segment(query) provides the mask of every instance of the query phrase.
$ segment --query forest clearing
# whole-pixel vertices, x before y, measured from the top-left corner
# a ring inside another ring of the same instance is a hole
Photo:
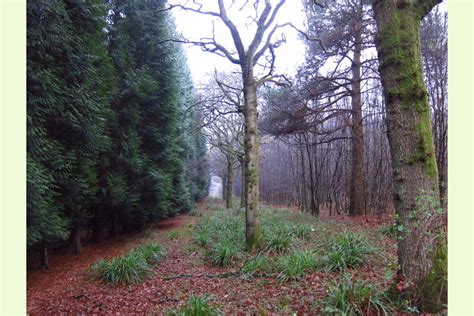
[[[245,227],[230,231],[241,239],[229,245],[228,253],[215,257],[211,252],[225,237],[226,227],[218,237],[211,235],[219,232],[202,227],[212,218],[228,219],[227,225],[238,225],[239,209],[227,211],[221,201],[213,200],[201,203],[192,215],[182,215],[145,229],[143,234],[95,247],[86,248],[79,257],[66,254],[52,256],[50,270],[45,272],[40,270],[33,271],[28,278],[28,313],[34,315],[48,313],[75,313],[165,314],[184,310],[190,297],[194,296],[208,300],[209,305],[222,313],[239,314],[245,313],[260,314],[293,314],[331,312],[356,312],[358,308],[376,313],[378,308],[385,308],[387,312],[410,312],[410,306],[405,302],[393,302],[375,297],[387,288],[396,269],[396,245],[393,232],[389,230],[390,218],[356,218],[340,217],[317,219],[289,209],[276,210],[268,206],[261,207],[266,216],[277,211],[276,218],[291,218],[287,223],[298,224],[294,237],[288,232],[280,234],[281,239],[266,240],[266,249],[256,253],[246,254],[243,250],[244,242],[243,235],[237,236]],[[164,257],[152,268],[151,273],[141,284],[122,284],[114,286],[89,277],[87,272],[100,257],[108,260],[126,253],[137,245],[155,242],[164,248]],[[360,282],[375,287],[363,296],[352,298],[360,301],[352,302],[350,296],[344,307],[329,298],[336,282],[344,282],[346,277],[354,284]],[[347,267],[337,258],[328,259],[323,255],[340,236],[357,236],[362,238],[367,251],[356,248],[352,254],[347,253]],[[295,263],[291,264],[295,271],[285,271],[283,262],[302,252],[314,253],[315,266],[299,271]],[[284,231],[282,227],[271,228],[264,224],[265,230]],[[269,224],[283,224],[268,217]],[[378,298],[382,306],[376,306]],[[353,307],[354,302],[362,305]],[[220,260],[228,260],[223,264]],[[370,299],[375,302],[370,305]]]
[[[134,1],[128,0],[34,0],[27,4],[27,220],[27,313],[212,315],[217,314],[296,314],[390,315],[400,313],[447,313],[447,162],[448,104],[447,93],[447,8],[443,0],[299,0]]]

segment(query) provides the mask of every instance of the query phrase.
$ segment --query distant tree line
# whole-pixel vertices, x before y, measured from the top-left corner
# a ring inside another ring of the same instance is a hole
[[[106,3],[101,0],[74,1],[36,0],[27,3],[27,245],[30,252],[40,253],[43,267],[48,267],[48,247],[68,240],[70,252],[80,253],[81,241],[86,238],[95,243],[125,233],[143,229],[146,223],[191,210],[193,203],[207,195],[209,183],[206,159],[206,141],[199,129],[202,118],[194,108],[195,94],[186,59],[179,45],[165,40],[174,35],[175,27],[173,19],[169,12],[162,12],[164,1],[133,1],[111,0]]]
[[[262,135],[260,170],[260,197],[268,203],[292,205],[318,215],[321,209],[333,213],[346,213],[356,215],[393,211],[393,184],[390,148],[387,136],[386,105],[378,69],[379,63],[375,48],[374,32],[376,28],[371,5],[359,0],[342,0],[338,2],[327,1],[323,7],[312,1],[305,2],[308,21],[306,62],[300,67],[292,87],[269,88],[262,91],[260,126]],[[420,44],[425,81],[428,92],[434,144],[439,173],[441,202],[445,203],[447,171],[447,15],[437,7],[423,19],[420,29]],[[241,186],[238,181],[235,185],[235,193],[240,194]]]

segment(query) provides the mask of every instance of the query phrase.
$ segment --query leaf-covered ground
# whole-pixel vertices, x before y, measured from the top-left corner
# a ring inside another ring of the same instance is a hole
[[[227,314],[257,313],[261,314],[314,313],[320,310],[322,301],[327,297],[332,282],[340,278],[341,273],[337,271],[329,272],[324,270],[314,271],[305,275],[299,280],[282,282],[272,275],[249,278],[227,272],[238,272],[243,262],[238,262],[226,268],[216,267],[210,264],[206,258],[206,250],[195,243],[196,225],[208,214],[222,210],[219,206],[207,203],[198,205],[198,216],[184,215],[163,221],[147,230],[142,234],[120,241],[108,242],[95,246],[85,247],[83,252],[78,256],[66,255],[52,255],[50,261],[50,271],[34,270],[28,272],[27,289],[27,311],[32,315],[48,313],[79,313],[162,314],[183,305],[191,295],[208,296],[211,303]],[[367,237],[378,251],[371,256],[367,264],[350,270],[351,278],[365,280],[382,288],[387,286],[394,271],[395,253],[395,241],[381,234],[381,225],[386,225],[390,218],[362,217],[358,218],[338,217],[329,219],[325,217],[323,221],[315,219],[310,224],[317,228],[305,243],[305,247],[316,248],[330,234],[343,231],[357,232]],[[90,279],[87,275],[88,268],[100,258],[108,259],[125,254],[134,247],[151,240],[166,248],[166,257],[153,268],[154,275],[138,285],[129,285],[111,286]]]

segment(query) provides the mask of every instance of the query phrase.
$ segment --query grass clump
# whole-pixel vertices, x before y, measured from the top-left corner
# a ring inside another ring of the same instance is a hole
[[[277,279],[283,282],[290,280],[298,280],[307,273],[315,270],[318,266],[318,262],[315,253],[311,251],[307,250],[298,250],[287,256],[283,256],[279,257],[276,263],[277,270],[280,271],[277,277]]]
[[[264,233],[263,238],[266,251],[282,254],[295,247],[299,243],[299,239],[306,238],[313,232],[313,228],[307,224],[296,222],[294,218],[289,218],[289,213],[282,210],[267,209],[262,212],[262,225]]]
[[[266,245],[266,249],[269,251],[281,254],[285,252],[289,249],[293,242],[293,239],[291,235],[285,231],[281,230],[283,231],[272,232],[266,232],[263,237]]]
[[[202,247],[204,247],[208,244],[209,240],[209,236],[206,232],[202,231],[201,231],[197,233],[194,240],[196,244]]]
[[[203,316],[222,315],[221,311],[216,307],[209,304],[210,299],[209,296],[198,296],[192,295],[186,302],[186,304],[182,306],[179,310],[173,310],[167,313],[168,315],[177,316],[177,315],[182,316]]]
[[[257,255],[256,257],[252,258],[245,263],[241,270],[241,272],[245,275],[249,277],[251,277],[256,274],[261,273],[266,273],[270,271],[271,269],[270,260],[268,256],[262,255]]]
[[[164,253],[163,249],[155,243],[149,243],[131,250],[128,254],[108,260],[100,259],[89,267],[89,274],[91,278],[99,280],[105,283],[116,285],[119,284],[137,284],[142,283],[144,279],[152,274],[150,264],[154,264],[160,260],[163,257]]]
[[[331,242],[330,249],[327,259],[327,267],[329,271],[342,270],[359,266],[366,262],[366,258],[368,254],[372,254],[374,252],[374,248],[370,246],[366,238],[356,233],[349,232],[345,232],[335,237]]]
[[[240,258],[242,250],[234,244],[230,242],[219,242],[214,244],[208,252],[208,258],[211,263],[216,266],[223,267],[227,267],[233,264],[236,260]]]
[[[336,281],[330,288],[330,292],[324,302],[323,301],[324,306],[322,310],[323,313],[330,313],[346,315],[362,315],[366,314],[387,315],[392,314],[392,308],[388,299],[384,293],[371,284],[365,281],[360,281],[352,282],[351,277],[344,272],[339,281]]]
[[[129,254],[129,255],[118,257],[108,261],[101,259],[91,266],[92,276],[95,278],[100,280],[105,283],[116,284],[135,284],[142,283],[144,279],[151,274],[151,270],[145,259],[134,254]]]

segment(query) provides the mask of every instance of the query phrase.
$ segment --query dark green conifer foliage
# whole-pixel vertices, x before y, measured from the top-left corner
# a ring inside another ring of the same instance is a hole
[[[70,223],[72,228],[71,240],[74,240],[72,250],[77,253],[80,248],[80,241],[74,233],[78,233],[82,225],[86,224],[97,201],[98,183],[97,166],[100,154],[108,150],[110,141],[105,132],[106,123],[110,112],[108,108],[109,99],[113,91],[113,70],[103,43],[105,37],[101,30],[105,24],[103,18],[105,11],[101,1],[78,2],[74,1],[49,1],[42,0],[28,2],[28,92],[28,244],[31,245],[41,240],[47,241],[55,237],[66,237],[67,230],[65,223]],[[45,224],[46,228],[40,228]]]
[[[47,250],[48,243],[69,238],[72,252],[79,253],[81,233],[88,231],[93,242],[100,242],[106,235],[115,236],[123,231],[143,228],[148,221],[191,210],[194,202],[206,196],[208,189],[208,173],[205,161],[206,145],[202,135],[197,128],[200,124],[199,114],[193,110],[194,96],[193,84],[183,51],[179,45],[164,41],[174,35],[174,22],[169,12],[158,12],[165,5],[160,1],[110,1],[106,4],[101,0],[73,1],[38,0],[28,2],[27,122],[28,126],[27,174],[28,202],[28,248],[40,244]]]
[[[40,242],[47,242],[66,237],[68,229],[68,219],[61,215],[62,204],[59,198],[59,189],[57,185],[56,174],[65,171],[65,165],[59,156],[65,149],[59,142],[49,137],[47,126],[55,115],[59,113],[66,96],[61,87],[61,77],[62,69],[54,66],[54,61],[61,59],[68,47],[66,22],[67,24],[67,16],[62,4],[50,1],[37,1],[28,3],[27,14],[28,25],[27,40],[27,53],[28,57],[27,70],[28,77],[27,102],[27,225],[27,245],[30,247]],[[51,63],[49,67],[44,66]]]
[[[193,202],[205,194],[194,194],[200,185],[202,192],[206,189],[206,180],[201,184],[191,176],[189,169],[197,167],[190,164],[197,159],[197,145],[206,148],[204,143],[197,144],[193,138],[200,134],[193,130],[194,112],[188,110],[194,101],[194,94],[190,74],[186,64],[186,60],[180,46],[166,40],[174,36],[174,22],[169,12],[158,12],[165,6],[159,2],[139,2],[115,1],[111,20],[109,49],[116,67],[122,79],[120,93],[114,104],[114,109],[122,119],[117,126],[116,134],[129,135],[122,139],[127,146],[118,146],[117,158],[122,156],[124,148],[133,148],[140,160],[140,167],[134,170],[135,185],[139,185],[138,189],[137,204],[121,207],[123,223],[133,221],[136,227],[141,227],[148,220],[170,216],[182,211],[190,210]],[[128,131],[123,129],[126,125],[132,127]],[[131,138],[128,132],[134,133]],[[206,179],[207,174],[201,174]]]

